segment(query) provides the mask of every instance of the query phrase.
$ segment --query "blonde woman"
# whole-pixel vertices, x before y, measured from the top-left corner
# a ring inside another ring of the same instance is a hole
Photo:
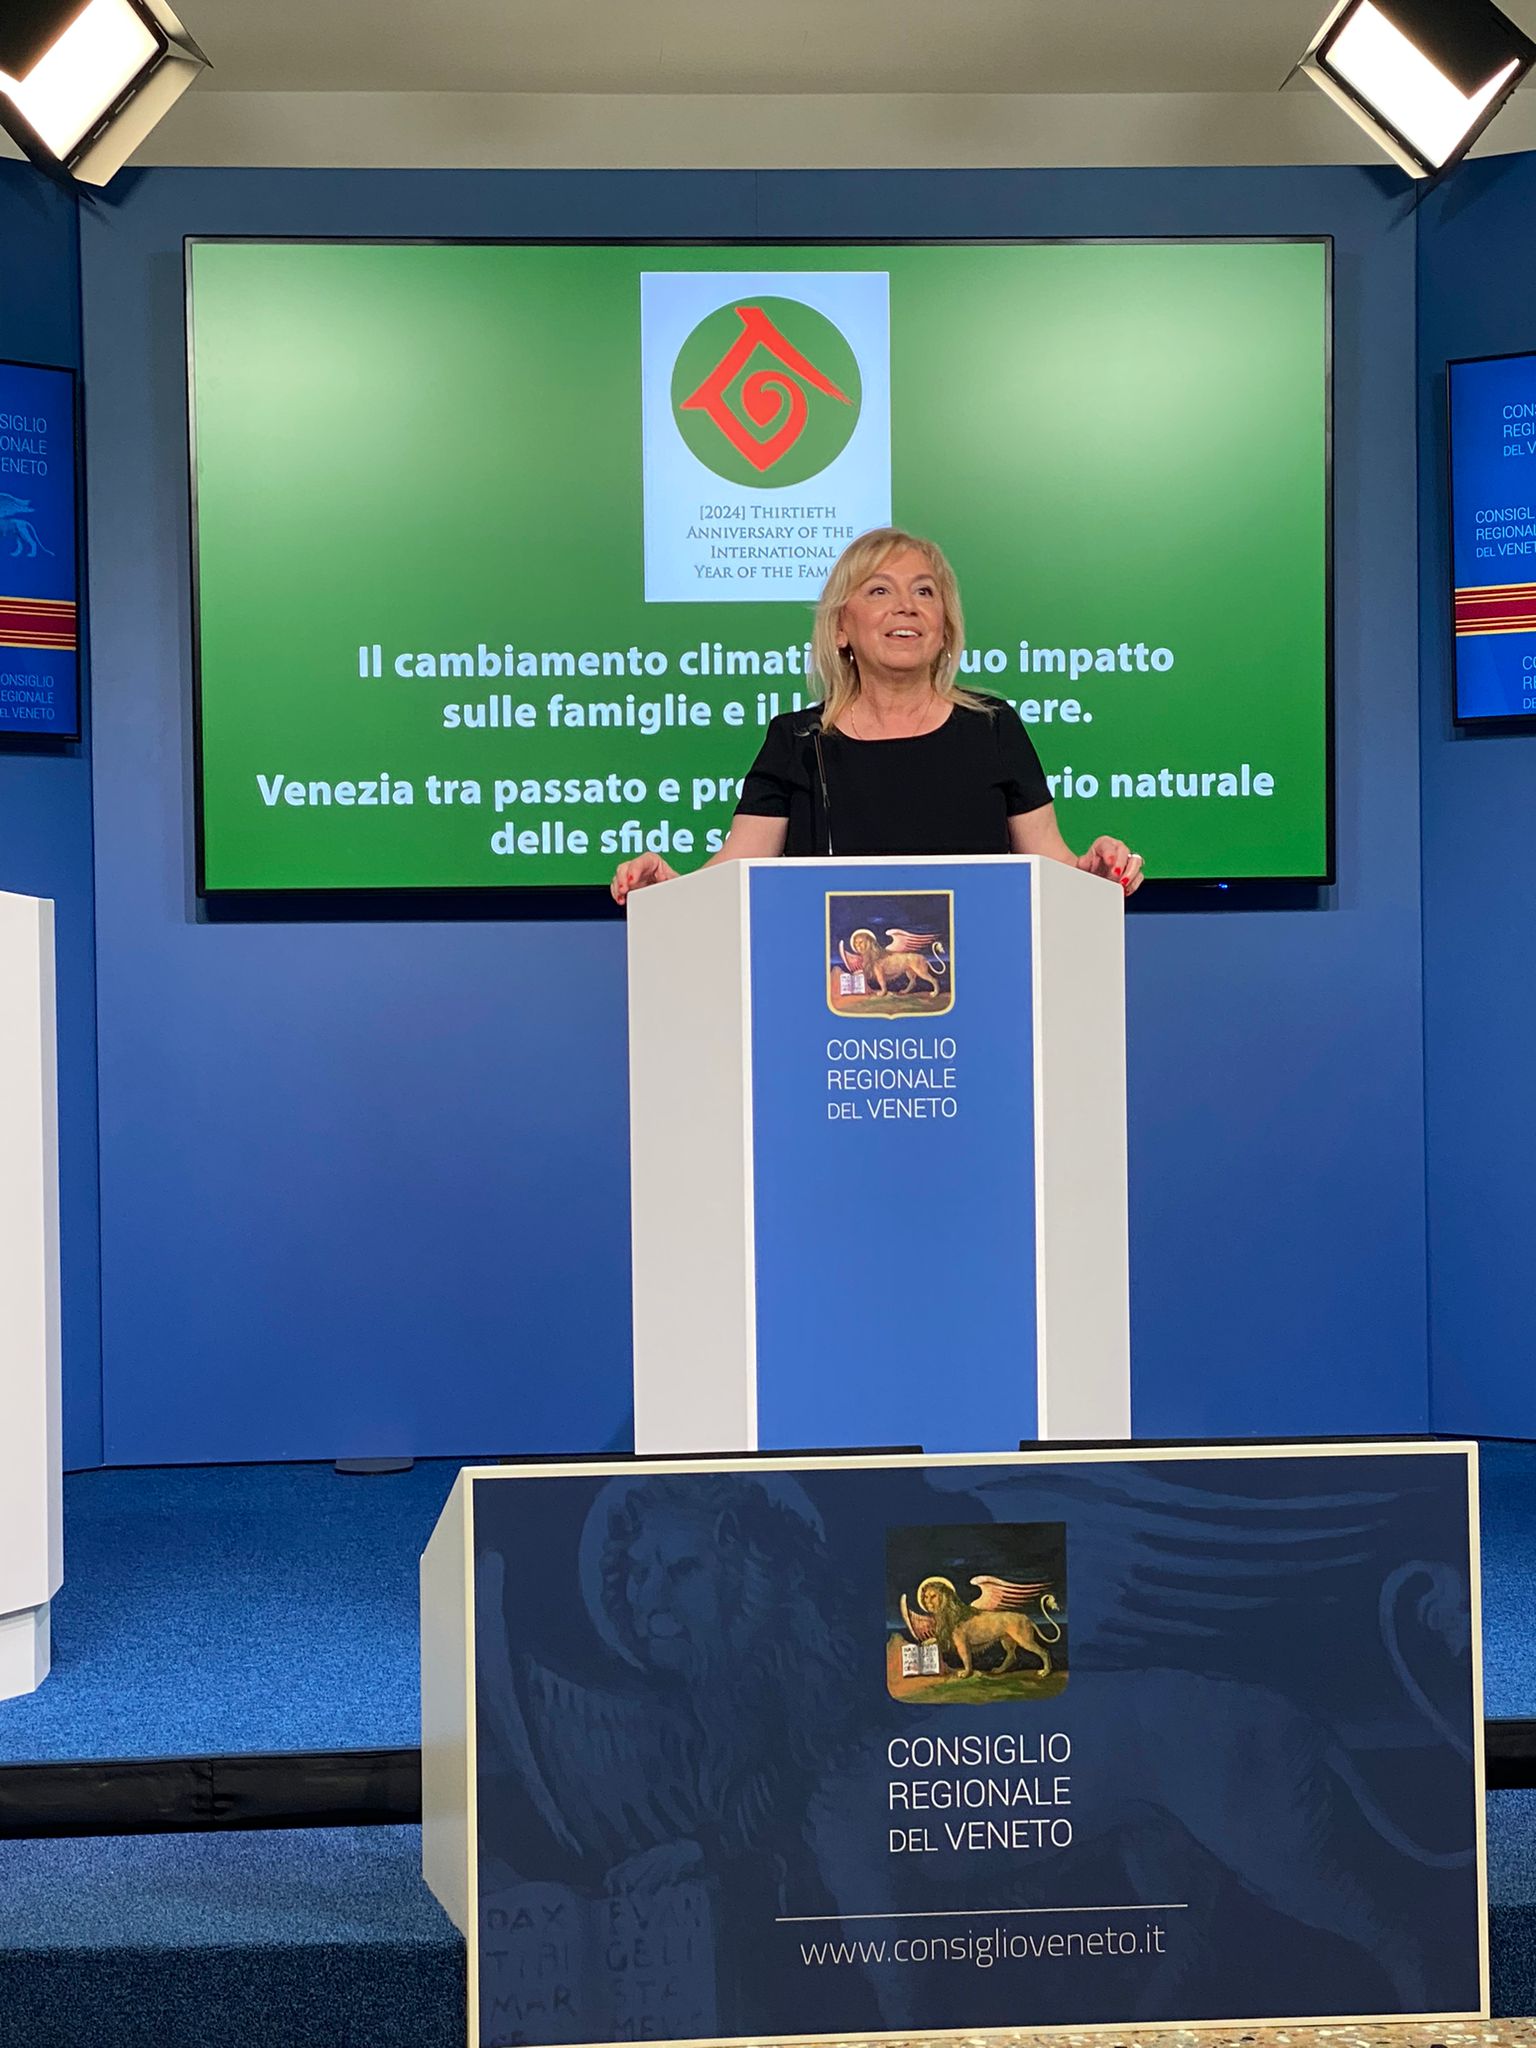
[[[745,781],[728,836],[709,864],[749,857],[1027,853],[1047,856],[1114,880],[1129,896],[1142,881],[1142,861],[1120,841],[1104,835],[1079,857],[1060,835],[1047,780],[1028,735],[1012,707],[958,685],[963,626],[957,582],[942,553],[931,543],[889,527],[864,534],[849,545],[831,572],[817,610],[812,639],[813,667],[823,696],[819,706],[774,718]],[[610,887],[620,904],[635,889],[673,878],[675,870],[654,853],[621,864]]]

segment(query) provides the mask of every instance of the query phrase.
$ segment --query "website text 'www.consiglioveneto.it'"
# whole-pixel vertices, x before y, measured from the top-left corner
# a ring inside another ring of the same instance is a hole
[[[1107,1926],[1093,1931],[1035,1932],[998,1927],[945,1934],[930,1933],[875,1939],[800,1941],[801,1963],[807,1967],[840,1966],[905,1966],[955,1962],[985,1969],[1001,1962],[1049,1961],[1079,1958],[1164,1954],[1166,1930],[1158,1923],[1135,1929]]]

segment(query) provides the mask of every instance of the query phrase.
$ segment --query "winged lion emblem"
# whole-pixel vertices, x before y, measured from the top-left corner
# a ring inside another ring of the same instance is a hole
[[[902,1619],[916,1642],[937,1641],[942,1658],[954,1657],[963,1677],[980,1668],[977,1653],[1001,1645],[1002,1661],[988,1667],[993,1675],[1021,1668],[1021,1652],[1040,1658],[1042,1669],[1033,1676],[1046,1678],[1053,1668],[1048,1646],[1060,1641],[1063,1629],[1055,1618],[1060,1609],[1049,1581],[1018,1582],[983,1573],[967,1580],[978,1591],[975,1600],[964,1600],[948,1577],[931,1576],[923,1580],[916,1592],[916,1612],[901,1594]],[[1039,1616],[1032,1619],[1026,1610],[1032,1600],[1039,1600]]]
[[[940,935],[933,933],[916,933],[900,928],[887,928],[884,945],[870,928],[860,928],[838,947],[846,969],[864,974],[866,988],[888,995],[899,992],[912,993],[921,989],[935,997],[941,993],[941,978],[950,971]]]
[[[35,509],[31,501],[6,493],[0,493],[0,538],[9,538],[13,544],[10,551],[13,557],[25,554],[30,557],[54,552],[43,543],[38,535],[33,517]]]

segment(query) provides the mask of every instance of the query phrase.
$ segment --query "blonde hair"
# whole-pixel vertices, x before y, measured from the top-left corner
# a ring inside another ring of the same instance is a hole
[[[833,732],[861,695],[857,661],[850,647],[840,649],[837,637],[842,608],[858,587],[894,555],[909,549],[922,554],[929,563],[941,601],[945,624],[942,644],[930,676],[935,693],[950,703],[972,710],[991,711],[990,701],[963,688],[957,681],[964,642],[964,627],[957,580],[942,551],[933,543],[899,529],[883,528],[869,531],[850,542],[832,568],[817,607],[811,638],[812,668],[823,695],[822,728]]]

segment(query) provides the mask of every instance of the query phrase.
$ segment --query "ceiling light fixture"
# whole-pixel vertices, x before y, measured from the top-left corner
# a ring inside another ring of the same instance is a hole
[[[1410,176],[1433,176],[1461,159],[1536,61],[1536,44],[1489,0],[1340,0],[1297,66],[1331,96]]]
[[[163,0],[49,0],[5,0],[0,22],[0,124],[31,158],[89,185],[105,185],[206,65],[206,59]]]

